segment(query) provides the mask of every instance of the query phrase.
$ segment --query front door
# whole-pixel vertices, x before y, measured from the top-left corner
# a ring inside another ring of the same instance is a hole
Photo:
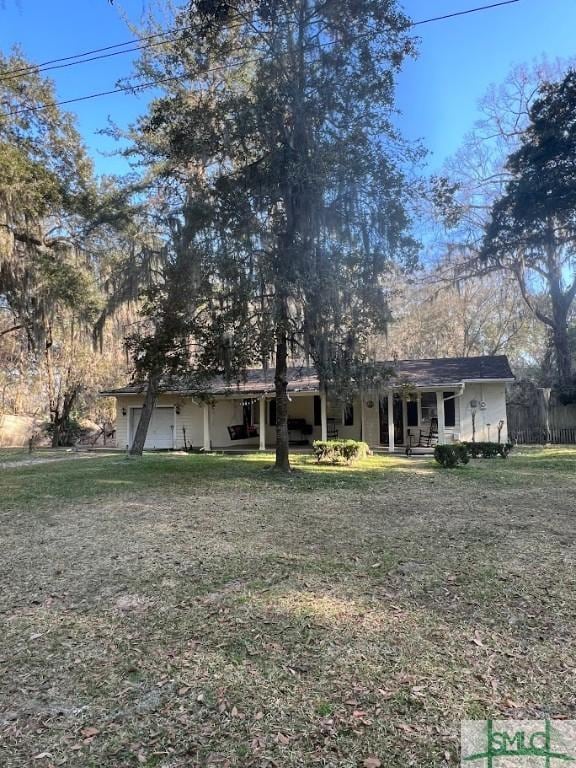
[[[396,392],[393,397],[394,441],[396,445],[402,444],[404,440],[404,426],[402,400],[401,396]],[[389,445],[388,418],[388,396],[382,396],[379,403],[380,419],[380,443],[384,445]]]

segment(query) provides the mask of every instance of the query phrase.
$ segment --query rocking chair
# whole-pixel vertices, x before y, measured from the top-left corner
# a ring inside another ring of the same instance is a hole
[[[419,430],[419,437],[417,447],[432,447],[436,445],[438,441],[438,417],[431,417],[429,430]]]
[[[423,448],[430,448],[438,444],[438,421],[437,417],[431,418],[430,426],[428,430],[419,430],[417,443],[414,444],[415,435],[409,433],[409,444],[406,448],[405,452],[407,456],[412,456],[414,447]]]

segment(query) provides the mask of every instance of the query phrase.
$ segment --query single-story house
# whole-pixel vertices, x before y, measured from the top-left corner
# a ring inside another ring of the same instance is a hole
[[[321,386],[315,370],[309,367],[291,368],[288,377],[290,442],[294,445],[306,445],[317,439],[341,438],[363,440],[373,448],[384,448],[391,452],[398,448],[429,447],[435,444],[472,439],[474,418],[476,440],[508,440],[505,388],[514,378],[506,355],[393,361],[376,364],[385,373],[380,384],[374,383],[345,403],[336,399]],[[276,417],[273,370],[250,369],[242,380],[232,385],[216,378],[205,390],[210,400],[198,399],[198,392],[173,382],[162,387],[149,428],[145,449],[201,448],[205,450],[239,448],[265,450],[274,447]],[[128,447],[133,441],[144,397],[145,385],[136,383],[122,388],[105,391],[103,395],[115,397],[117,402],[116,434],[118,447]]]

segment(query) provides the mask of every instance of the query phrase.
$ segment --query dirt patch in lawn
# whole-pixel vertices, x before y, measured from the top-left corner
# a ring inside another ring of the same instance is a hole
[[[2,514],[3,539],[0,654],[0,749],[2,766],[80,766],[84,768],[227,766],[363,766],[372,757],[384,766],[456,766],[460,718],[575,716],[574,675],[576,650],[576,486],[571,455],[541,468],[538,456],[455,473],[437,471],[431,463],[373,462],[368,482],[348,482],[346,472],[327,470],[319,485],[304,476],[282,483],[238,470],[221,479],[208,468],[184,489],[177,480],[196,458],[180,457],[181,473],[152,488],[127,485],[130,469],[120,462],[107,464],[106,478],[116,490],[98,497],[56,499],[43,480],[35,503],[29,494]],[[90,462],[73,471],[90,472]]]

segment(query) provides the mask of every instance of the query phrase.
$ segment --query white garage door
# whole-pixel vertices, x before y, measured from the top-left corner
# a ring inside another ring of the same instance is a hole
[[[172,407],[156,407],[154,411],[149,426],[144,448],[148,450],[161,449],[173,449],[174,411]],[[140,418],[141,412],[141,408],[133,408],[131,415],[131,429],[130,444],[132,444]]]

